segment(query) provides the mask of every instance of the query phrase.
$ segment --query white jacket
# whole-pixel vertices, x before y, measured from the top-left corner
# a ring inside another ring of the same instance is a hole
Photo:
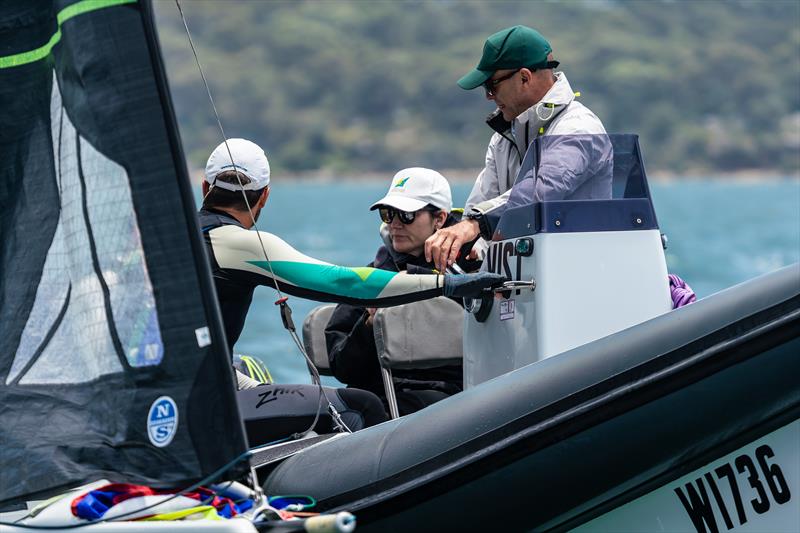
[[[556,82],[539,102],[522,113],[513,121],[511,129],[504,134],[496,133],[492,136],[485,156],[485,167],[479,175],[466,203],[465,212],[485,214],[506,204],[528,145],[544,130],[543,136],[586,134],[605,134],[606,132],[599,118],[590,110],[575,99],[575,95],[564,73],[558,71]],[[575,184],[561,182],[546,192],[548,199],[564,199]],[[609,177],[607,187],[608,191],[599,194],[610,197],[611,185]]]

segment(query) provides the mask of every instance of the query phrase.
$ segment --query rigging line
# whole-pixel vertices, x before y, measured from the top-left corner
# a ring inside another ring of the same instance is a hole
[[[260,234],[256,225],[256,220],[254,216],[243,185],[240,174],[233,157],[228,143],[228,139],[223,127],[206,78],[203,70],[195,47],[179,0],[175,0],[183,24],[186,32],[189,43],[209,99],[218,126],[230,159],[248,211],[253,227],[256,227],[256,234],[262,251],[274,282],[276,291],[281,299],[284,297],[280,288],[264,245]],[[210,184],[209,194],[214,185]]]
[[[328,397],[322,384],[320,375],[315,365],[303,347],[295,331],[291,331],[290,333],[299,350],[306,360],[308,368],[311,370],[313,380],[318,386],[321,394],[320,399],[320,405],[323,396],[327,403],[328,409],[334,424],[334,428],[341,432],[352,433],[352,431],[347,425]],[[304,436],[314,429],[318,420],[321,404],[318,408],[315,418],[310,427],[300,435]]]
[[[279,284],[256,224],[256,221],[242,183],[240,174],[237,168],[229,146],[227,138],[211,93],[210,87],[205,76],[195,47],[179,0],[175,0],[194,57],[203,82],[225,145],[246,205],[262,251],[274,283],[274,287],[279,296],[279,301],[282,307],[287,305],[285,297],[280,289]],[[312,370],[312,378],[318,385],[321,397],[325,398],[336,428],[341,431],[352,432],[342,419],[328,397],[321,382],[320,376],[316,367],[297,337],[296,332],[287,327],[295,343]],[[301,434],[304,435],[313,430],[319,415],[320,404],[313,425]],[[209,194],[214,184],[210,184]]]
[[[20,523],[20,521],[30,517],[30,514],[19,519],[14,523],[0,521],[0,526],[11,526],[19,528],[35,530],[53,530],[76,529],[95,525],[100,523],[117,522],[123,522],[122,519],[130,517],[136,514],[165,504],[216,480],[243,461],[248,460],[253,456],[253,450],[247,450],[214,472],[197,482],[175,493],[161,501],[109,517],[102,517],[84,522],[55,525],[41,525]],[[222,493],[222,489],[211,489],[214,496]],[[282,439],[263,445],[267,446],[281,442]]]

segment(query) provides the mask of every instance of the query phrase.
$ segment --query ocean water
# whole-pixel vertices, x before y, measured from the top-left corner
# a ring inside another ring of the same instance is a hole
[[[669,271],[683,277],[701,298],[800,260],[800,183],[796,180],[773,180],[765,182],[747,182],[716,179],[703,179],[652,183],[651,190],[661,231],[668,236],[667,262]],[[368,210],[370,204],[384,195],[387,184],[375,182],[303,182],[281,183],[278,178],[274,182],[268,204],[258,223],[260,229],[276,234],[303,253],[333,263],[348,266],[362,266],[371,261],[380,242],[378,214]],[[284,329],[277,308],[273,303],[278,297],[272,288],[261,287],[256,290],[243,334],[235,348],[237,352],[257,356],[267,364],[276,381],[287,383],[309,383],[310,379],[301,355]],[[298,332],[307,313],[319,303],[292,297],[289,301]],[[467,182],[453,185],[454,205],[463,205],[471,187]],[[322,377],[327,384],[336,385],[335,379]]]

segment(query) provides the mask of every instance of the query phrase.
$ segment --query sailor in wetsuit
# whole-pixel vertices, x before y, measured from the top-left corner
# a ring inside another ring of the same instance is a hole
[[[269,198],[270,168],[264,151],[254,143],[243,139],[231,139],[216,148],[208,160],[203,187],[204,202],[198,214],[209,254],[228,344],[231,349],[240,336],[255,288],[259,285],[275,286],[276,282],[284,293],[315,300],[345,303],[366,307],[384,307],[444,295],[458,297],[477,296],[483,289],[498,285],[504,278],[487,272],[465,275],[414,275],[364,267],[351,268],[333,265],[302,254],[276,236],[266,232],[250,231]],[[308,385],[265,385],[293,391],[262,397],[269,392],[261,387],[240,393],[240,407],[243,411],[251,443],[263,442],[306,429],[317,412],[319,398],[316,387]],[[374,394],[356,389],[327,389],[331,399],[351,429],[368,426],[386,419],[382,404]],[[323,416],[320,422],[330,424],[330,420]]]

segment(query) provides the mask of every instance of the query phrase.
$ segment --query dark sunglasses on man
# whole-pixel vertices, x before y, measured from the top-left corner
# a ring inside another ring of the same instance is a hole
[[[487,96],[494,96],[496,88],[500,83],[512,77],[522,69],[518,68],[514,70],[506,75],[493,79],[486,80],[483,84]]]
[[[520,67],[507,74],[494,79],[489,79],[484,82],[483,85],[487,96],[495,96],[496,87],[502,82],[512,77],[525,67]],[[543,68],[552,69],[557,67],[561,62],[555,61],[548,61],[544,66],[534,67],[526,67],[532,72],[536,72],[538,69]]]
[[[391,223],[395,216],[397,216],[401,222],[405,225],[411,224],[415,220],[417,213],[426,211],[433,213],[440,211],[439,209],[430,205],[419,210],[410,212],[397,209],[393,207],[385,206],[379,207],[378,211],[381,219],[384,223],[389,224]]]

